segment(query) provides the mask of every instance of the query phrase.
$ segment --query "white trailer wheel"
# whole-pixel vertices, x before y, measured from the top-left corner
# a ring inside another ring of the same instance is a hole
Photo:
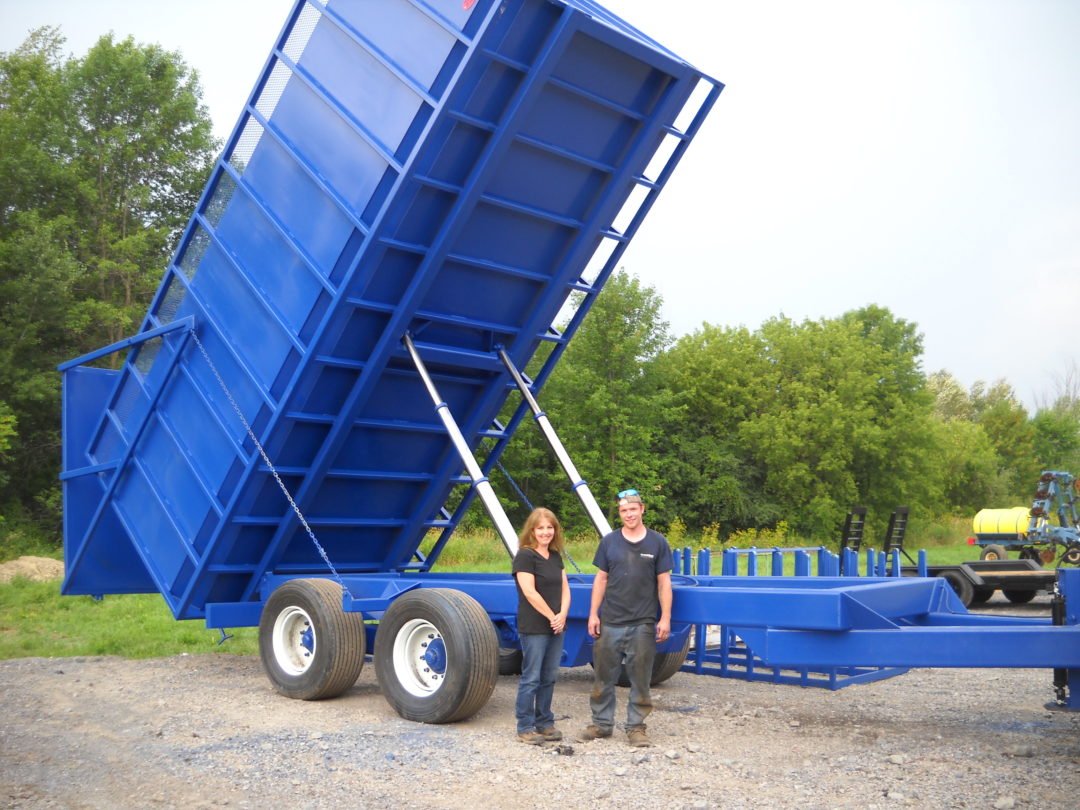
[[[438,629],[425,619],[414,619],[407,622],[398,632],[394,640],[393,655],[394,671],[398,681],[408,693],[421,698],[429,696],[438,690],[446,673],[446,648]]]
[[[259,644],[261,661],[268,677],[279,693],[294,699],[313,700],[335,697],[350,688],[357,680],[364,662],[366,638],[362,614],[343,610],[341,585],[326,579],[297,579],[288,581],[275,590],[265,604],[259,624]]]
[[[386,700],[402,718],[425,723],[447,723],[467,719],[483,707],[494,689],[498,676],[498,636],[487,613],[474,598],[455,589],[415,589],[396,598],[380,620],[375,640],[375,665],[380,687]]]
[[[297,607],[289,607],[275,618],[272,636],[272,652],[278,667],[285,673],[291,676],[298,676],[306,672],[314,659],[316,639],[311,618],[306,611]]]

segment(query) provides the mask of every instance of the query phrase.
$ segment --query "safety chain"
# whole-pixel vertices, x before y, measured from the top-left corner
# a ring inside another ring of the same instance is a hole
[[[352,595],[344,581],[336,570],[327,553],[317,539],[314,532],[271,461],[266,451],[241,410],[196,332],[192,329],[190,334],[210,368],[249,436],[291,507],[322,558],[327,565],[334,579],[341,587],[344,592]]]

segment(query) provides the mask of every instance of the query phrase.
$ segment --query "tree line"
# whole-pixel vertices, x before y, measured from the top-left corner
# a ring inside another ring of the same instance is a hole
[[[0,53],[0,494],[0,515],[28,520],[53,532],[59,524],[59,363],[135,333],[178,237],[200,194],[217,148],[197,77],[178,54],[105,35],[81,58],[63,54],[64,37],[55,26],[33,31],[16,51]]]
[[[634,486],[646,497],[654,525],[714,532],[721,540],[738,531],[786,525],[803,538],[831,540],[850,505],[863,505],[881,521],[899,504],[924,517],[973,514],[978,508],[1026,503],[1040,469],[1080,470],[1080,390],[1071,376],[1051,401],[1030,415],[1005,381],[966,390],[947,372],[924,373],[919,328],[877,305],[810,322],[776,317],[754,329],[708,325],[678,339],[670,335],[657,292],[623,271],[613,275],[541,393],[541,403],[602,505],[618,490]],[[203,186],[217,149],[197,76],[177,53],[105,35],[82,57],[62,55],[64,39],[57,28],[42,28],[0,62],[0,513],[59,537],[60,363],[134,333]],[[584,514],[538,431],[523,422],[500,460],[508,475],[498,486],[512,516],[522,520],[529,503],[550,506],[576,531],[588,528]]]
[[[776,527],[782,520],[795,536],[818,543],[834,539],[850,506],[866,505],[871,525],[884,525],[895,506],[908,506],[917,518],[969,517],[982,508],[1029,504],[1040,472],[1045,469],[1080,470],[1080,392],[1068,377],[1053,401],[1030,416],[1006,381],[964,389],[949,372],[924,373],[922,338],[915,325],[874,304],[833,317],[797,322],[779,315],[755,329],[709,325],[677,339],[670,337],[657,292],[620,270],[608,282],[542,392],[540,401],[601,503],[611,509],[609,495],[630,485],[639,489],[649,502],[654,524],[710,530],[721,541],[739,531]],[[527,501],[549,505],[564,515],[584,514],[538,432],[521,427],[501,460]],[[570,525],[585,529],[585,521],[568,516]]]

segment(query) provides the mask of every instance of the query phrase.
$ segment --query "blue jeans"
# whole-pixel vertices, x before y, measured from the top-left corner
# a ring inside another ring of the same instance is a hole
[[[590,697],[593,724],[604,731],[613,729],[616,702],[615,685],[624,666],[630,685],[626,727],[628,731],[644,725],[644,721],[652,709],[650,685],[656,652],[655,623],[615,627],[602,625],[600,634],[593,647],[594,684]]]
[[[515,707],[518,734],[534,730],[543,730],[554,726],[554,715],[551,710],[552,699],[563,648],[563,634],[532,634],[520,633],[519,638],[523,655],[522,670]]]

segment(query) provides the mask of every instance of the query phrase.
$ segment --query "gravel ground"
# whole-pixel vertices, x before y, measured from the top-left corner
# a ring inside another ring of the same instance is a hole
[[[915,670],[903,676],[833,691],[679,674],[654,690],[656,709],[649,722],[654,749],[631,749],[620,732],[608,740],[536,747],[519,744],[513,734],[514,677],[501,677],[488,705],[469,721],[445,726],[420,725],[399,718],[380,694],[372,665],[366,666],[356,686],[340,698],[319,702],[292,701],[274,693],[256,657],[215,654],[135,661],[116,658],[19,659],[0,662],[0,807],[11,808],[397,808],[454,809],[580,806],[632,808],[1018,808],[1075,810],[1080,792],[1080,714],[1047,711],[1043,704],[1053,696],[1049,670]],[[591,669],[562,670],[554,701],[560,727],[570,733],[587,724]],[[1046,614],[1045,598],[1023,607],[990,603],[993,610]],[[619,713],[623,715],[626,690],[620,690]]]

